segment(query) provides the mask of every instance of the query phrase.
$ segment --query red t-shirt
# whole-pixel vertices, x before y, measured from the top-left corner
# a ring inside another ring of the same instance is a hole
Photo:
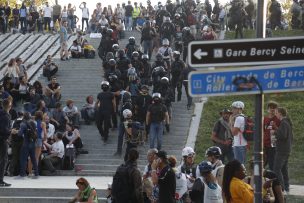
[[[280,124],[280,120],[275,116],[271,118],[267,117],[264,117],[264,147],[271,147],[271,143],[270,130],[268,127],[270,126],[270,122],[272,121],[277,125],[275,126],[279,126]]]

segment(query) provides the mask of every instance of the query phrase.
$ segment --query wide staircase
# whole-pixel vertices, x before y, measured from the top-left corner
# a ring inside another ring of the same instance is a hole
[[[104,201],[106,187],[118,166],[123,163],[123,157],[114,156],[117,146],[118,130],[110,130],[110,136],[106,145],[102,141],[95,124],[87,125],[86,126],[82,120],[81,125],[80,132],[84,145],[84,149],[88,151],[88,154],[81,154],[77,156],[75,170],[68,171],[64,170],[59,171],[59,176],[45,177],[41,176],[39,180],[30,180],[30,186],[18,182],[23,180],[15,180],[6,176],[6,180],[10,181],[18,185],[11,188],[4,188],[0,190],[0,202],[65,202],[76,193],[75,180],[80,176],[86,176],[90,182],[98,181],[93,185],[97,190],[101,200]],[[89,95],[93,95],[95,99],[100,91],[100,83],[103,79],[102,61],[96,55],[95,59],[72,59],[68,61],[60,61],[58,54],[58,35],[11,35],[7,34],[0,36],[0,65],[5,63],[11,57],[19,56],[28,63],[34,64],[30,69],[33,80],[37,79],[45,85],[49,82],[41,74],[41,64],[39,63],[45,59],[47,54],[51,54],[55,57],[55,61],[59,64],[59,70],[57,74],[57,79],[62,88],[62,103],[64,106],[67,99],[72,99],[79,110],[85,103],[85,98]],[[193,109],[187,111],[186,104],[186,96],[183,91],[182,101],[173,103],[170,133],[165,133],[163,140],[163,149],[170,155],[176,156],[177,160],[181,160],[181,151],[186,143],[190,124],[193,113]],[[150,145],[146,143],[138,147],[140,154],[138,162],[139,169],[143,169],[146,163],[146,155]],[[125,38],[119,42],[121,48],[125,48],[130,36],[134,36],[139,44],[140,37],[140,33],[136,31],[125,33]],[[99,45],[100,39],[92,39],[86,36],[89,42],[97,49]],[[51,184],[54,182],[59,185],[47,187],[47,184]],[[70,36],[69,46],[75,37],[76,36]],[[39,181],[45,181],[45,184],[38,185]],[[44,51],[37,52],[41,49],[44,48]],[[14,43],[16,47],[10,47]],[[31,52],[34,48],[37,51]],[[35,56],[39,53],[40,57]],[[21,46],[23,51],[19,50]],[[20,41],[16,42],[21,37]],[[38,46],[38,39],[40,44]]]

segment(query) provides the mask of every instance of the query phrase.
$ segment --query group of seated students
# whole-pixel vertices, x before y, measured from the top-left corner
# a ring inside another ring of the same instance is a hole
[[[73,100],[69,99],[65,102],[64,108],[61,103],[61,87],[54,75],[50,79],[50,83],[44,88],[40,81],[35,81],[32,85],[25,80],[24,77],[20,77],[21,79],[18,86],[26,86],[26,93],[24,93],[17,88],[11,77],[5,77],[3,82],[0,86],[0,101],[7,99],[11,99],[15,105],[10,112],[12,121],[14,124],[16,129],[20,128],[20,124],[25,121],[25,118],[29,118],[34,120],[36,124],[38,134],[38,138],[35,144],[35,153],[36,163],[38,167],[38,172],[34,169],[35,176],[42,174],[56,174],[56,169],[61,169],[66,145],[73,145],[75,149],[76,153],[83,153],[81,149],[83,146],[79,130],[80,124],[79,122],[81,113],[86,123],[93,119],[94,111],[89,110],[92,106],[93,110],[94,104],[93,97],[89,96],[87,99],[87,103],[80,113]],[[27,175],[21,169],[20,165],[22,157],[20,153],[24,137],[21,133],[19,136],[12,136],[11,141],[12,152],[11,156],[11,163],[7,171],[9,175],[14,176],[18,175],[23,176]],[[22,100],[22,103],[24,111],[18,112],[16,111],[19,100]],[[33,166],[28,166],[27,174],[31,175]],[[48,173],[43,173],[43,171],[48,171]],[[62,141],[63,151],[61,146]]]
[[[69,49],[70,54],[72,58],[83,58],[81,57],[88,58],[94,58],[95,56],[95,50],[93,46],[89,44],[87,40],[83,38],[82,32],[80,31],[77,32],[77,37],[73,42],[72,46]]]

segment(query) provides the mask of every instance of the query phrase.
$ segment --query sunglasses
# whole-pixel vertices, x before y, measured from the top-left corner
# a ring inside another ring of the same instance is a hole
[[[80,184],[83,185],[84,183],[85,182],[78,181],[77,180],[76,185]]]

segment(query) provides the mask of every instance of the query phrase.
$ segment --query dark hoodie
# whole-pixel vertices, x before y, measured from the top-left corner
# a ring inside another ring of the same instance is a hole
[[[276,145],[276,153],[281,155],[284,154],[290,154],[291,152],[292,145],[293,139],[293,134],[292,125],[289,119],[287,118],[283,118],[281,121],[280,125],[276,131],[275,133],[277,141]]]
[[[1,143],[6,142],[6,141],[10,135],[11,131],[11,124],[10,115],[5,111],[1,109],[0,110],[0,141]]]

